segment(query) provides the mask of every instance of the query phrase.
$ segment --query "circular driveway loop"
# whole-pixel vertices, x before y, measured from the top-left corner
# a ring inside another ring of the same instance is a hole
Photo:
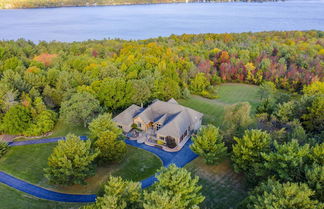
[[[69,194],[56,192],[34,185],[10,175],[4,172],[0,171],[0,182],[18,190],[29,194],[39,198],[53,201],[68,202],[94,202],[96,198],[95,194],[84,195],[78,194]],[[180,151],[171,153],[162,150],[158,148],[138,143],[135,141],[125,139],[126,144],[139,148],[143,149],[152,153],[159,157],[162,161],[164,167],[168,167],[170,164],[174,164],[179,167],[183,167],[197,157],[197,155],[191,151],[189,146],[193,142],[190,140],[186,143]],[[10,142],[8,146],[18,146],[56,142],[60,140],[64,140],[64,137],[58,137],[56,138],[52,138],[31,140],[14,142]],[[141,181],[142,189],[150,186],[157,181],[156,177],[154,175],[150,177]],[[87,140],[87,136],[80,136],[80,140]]]

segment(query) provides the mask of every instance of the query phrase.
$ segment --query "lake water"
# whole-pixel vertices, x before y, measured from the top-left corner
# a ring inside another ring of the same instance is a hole
[[[324,30],[324,0],[290,0],[283,2],[251,3],[205,3],[142,5],[118,6],[50,8],[38,9],[8,10],[0,10],[0,39],[17,39],[21,37],[35,41],[43,40],[50,41],[54,40],[63,41],[80,41],[90,39],[117,38],[128,39],[142,39],[161,36],[167,36],[172,34],[195,33],[255,32],[260,31],[285,30],[308,30],[313,29],[320,30]]]

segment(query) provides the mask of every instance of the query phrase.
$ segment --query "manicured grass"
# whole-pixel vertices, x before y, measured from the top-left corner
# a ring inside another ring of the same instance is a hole
[[[49,137],[58,137],[65,136],[70,133],[72,133],[78,136],[82,136],[86,135],[86,136],[90,134],[89,129],[85,127],[81,126],[70,126],[66,124],[62,121],[58,121],[53,131],[53,134]]]
[[[179,100],[180,104],[191,108],[200,112],[204,114],[203,119],[203,124],[207,124],[210,123],[220,126],[223,119],[224,111],[224,106],[223,104],[219,104],[215,102],[212,100],[203,98],[203,97],[192,95],[189,99],[183,100]]]
[[[192,95],[187,99],[178,100],[180,104],[191,108],[203,113],[204,115],[203,120],[203,124],[211,123],[219,127],[222,123],[224,114],[224,107],[241,102],[249,102],[252,107],[252,113],[254,112],[259,100],[257,93],[259,87],[253,85],[230,83],[226,83],[228,84],[223,84],[219,86],[218,90],[218,94],[219,98],[215,99],[208,99],[200,96]]]
[[[42,200],[36,198],[32,196],[27,195],[27,194],[11,188],[6,186],[7,185],[0,184],[0,209],[76,209],[83,205],[80,203],[66,203],[50,201]]]
[[[199,157],[184,167],[200,178],[199,184],[202,185],[202,194],[206,197],[205,201],[201,205],[201,209],[222,209],[237,208],[239,203],[246,197],[247,193],[244,178],[234,172],[228,159],[218,165],[209,166],[204,163],[202,158]]]
[[[101,186],[110,174],[114,175],[118,175],[126,179],[137,181],[141,180],[154,174],[162,165],[160,159],[154,155],[146,151],[129,146],[127,154],[125,158],[122,162],[108,165],[97,168],[96,176],[91,177],[87,179],[88,185],[77,185],[66,187],[51,185],[44,176],[43,169],[47,167],[47,160],[57,143],[51,143],[49,144],[41,144],[31,145],[12,147],[4,157],[0,159],[0,170],[27,181],[34,184],[57,191],[71,193],[84,193],[86,194],[98,192]]]
[[[48,144],[40,144],[21,146],[11,147],[6,155],[0,159],[0,170],[11,174],[16,177],[26,180],[31,183],[35,184],[39,184],[42,179],[44,178],[43,174],[43,170],[47,165],[47,160],[53,149],[58,143],[50,143]]]
[[[226,83],[228,84],[223,84],[219,87],[218,94],[219,98],[216,100],[229,104],[234,104],[240,102],[249,102],[253,108],[255,108],[259,102],[259,98],[257,94],[259,87],[254,85],[240,84],[230,83]]]

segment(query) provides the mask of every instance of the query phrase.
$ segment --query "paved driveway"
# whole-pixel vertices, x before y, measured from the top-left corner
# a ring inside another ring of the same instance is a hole
[[[43,199],[55,201],[66,202],[94,202],[97,196],[93,194],[85,195],[67,194],[51,191],[31,184],[20,179],[14,177],[4,172],[0,171],[0,182],[9,186],[16,189],[34,196]],[[138,143],[134,141],[126,139],[125,142],[129,145],[143,149],[152,153],[158,156],[163,162],[163,166],[167,167],[171,164],[174,164],[181,168],[198,156],[190,150],[190,146],[191,142],[192,143],[190,139],[183,147],[180,151],[171,153],[162,150],[158,148]],[[56,138],[40,139],[24,141],[14,142],[9,143],[9,146],[21,146],[26,145],[57,142],[57,141],[66,139],[63,137],[58,137]],[[150,186],[157,181],[156,176],[152,176],[148,178],[141,181],[142,189]],[[84,136],[79,137],[84,141],[88,138]]]

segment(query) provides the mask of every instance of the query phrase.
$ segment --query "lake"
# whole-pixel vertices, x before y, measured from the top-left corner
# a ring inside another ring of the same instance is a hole
[[[43,40],[50,41],[54,40],[71,42],[92,39],[115,38],[128,39],[143,39],[161,36],[168,36],[172,34],[195,33],[255,32],[260,31],[285,30],[308,30],[313,29],[320,30],[324,30],[324,0],[290,0],[283,2],[249,3],[192,3],[140,5],[118,6],[52,8],[11,10],[0,10],[0,38],[5,40],[23,38],[35,41]]]

